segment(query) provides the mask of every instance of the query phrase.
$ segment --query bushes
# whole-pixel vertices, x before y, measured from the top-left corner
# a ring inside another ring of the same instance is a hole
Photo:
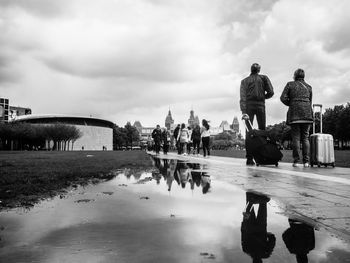
[[[50,125],[40,125],[24,123],[0,123],[0,149],[5,150],[38,150],[46,148],[46,141],[52,141],[53,145],[52,150],[69,150],[69,144],[72,143],[72,148],[75,141],[82,136],[81,132],[76,127],[59,123],[54,124]]]

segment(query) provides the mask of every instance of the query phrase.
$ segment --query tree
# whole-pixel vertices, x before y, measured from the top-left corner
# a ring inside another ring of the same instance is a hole
[[[137,131],[136,127],[132,126],[130,122],[127,122],[127,123],[124,128],[125,128],[126,132],[128,146],[129,144],[132,147],[135,142],[139,142],[140,138],[138,130]]]
[[[118,127],[117,125],[114,125],[113,130],[113,149],[120,149],[125,146],[127,146],[127,133],[126,129],[122,127]]]

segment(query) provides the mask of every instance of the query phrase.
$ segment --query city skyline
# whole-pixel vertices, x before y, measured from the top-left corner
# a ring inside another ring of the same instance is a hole
[[[235,115],[240,119],[239,98],[240,81],[250,74],[250,65],[255,62],[262,64],[261,73],[269,76],[275,91],[274,97],[266,101],[267,125],[285,121],[287,109],[278,99],[286,83],[292,80],[293,72],[298,68],[305,68],[307,82],[313,87],[313,102],[322,104],[327,108],[348,102],[350,97],[350,34],[348,28],[348,13],[350,9],[350,2],[345,0],[328,1],[322,0],[267,0],[263,1],[225,0],[214,1],[202,0],[185,1],[155,0],[128,1],[124,0],[109,1],[67,0],[58,1],[34,0],[0,1],[0,96],[10,99],[11,105],[31,108],[34,114],[66,114],[80,116],[92,116],[109,120],[120,126],[139,120],[147,127],[164,122],[164,114],[171,108],[177,122],[187,122],[189,109],[194,108],[200,119],[208,119],[213,126],[218,126],[224,120],[231,122]]]

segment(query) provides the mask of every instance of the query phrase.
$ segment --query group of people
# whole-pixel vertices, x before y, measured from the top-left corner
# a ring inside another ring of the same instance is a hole
[[[293,153],[293,166],[296,168],[301,160],[305,168],[310,166],[310,148],[309,135],[311,124],[313,123],[312,100],[312,88],[309,84],[305,82],[305,74],[304,70],[299,68],[294,73],[294,80],[287,83],[280,97],[281,102],[289,107],[287,114],[286,124],[291,126],[292,145]],[[270,80],[266,75],[259,74],[261,67],[258,63],[251,64],[251,71],[250,75],[241,81],[240,90],[240,108],[242,112],[242,119],[249,120],[253,124],[255,116],[257,120],[258,127],[261,131],[266,129],[266,123],[265,100],[274,96],[274,90]],[[178,154],[186,155],[192,152],[199,154],[200,148],[200,144],[202,141],[203,155],[205,157],[210,155],[210,149],[209,145],[210,139],[210,127],[207,120],[203,119],[201,128],[198,124],[192,129],[184,124],[178,124],[174,131],[174,139]],[[170,131],[165,128],[161,129],[159,125],[152,132],[156,154],[159,154],[161,147],[163,147],[163,152],[167,154],[171,141]],[[246,165],[255,165],[253,154],[246,143]],[[300,159],[300,141],[302,145],[302,156]]]
[[[280,97],[282,103],[289,107],[287,114],[286,124],[291,126],[292,145],[293,153],[293,166],[297,167],[301,159],[304,167],[309,167],[310,157],[310,148],[309,135],[311,124],[313,123],[312,102],[312,87],[304,81],[305,75],[304,70],[299,68],[294,73],[294,80],[287,83]],[[275,94],[271,82],[267,76],[259,74],[261,67],[258,63],[251,64],[251,74],[241,81],[240,92],[240,106],[242,113],[242,119],[249,120],[253,123],[255,115],[256,117],[259,130],[266,130],[265,100],[270,98]],[[246,165],[255,165],[252,153],[246,146]],[[300,141],[302,144],[302,160],[300,157]]]
[[[210,126],[207,120],[203,119],[201,128],[198,124],[193,129],[190,127],[186,127],[185,123],[178,124],[174,130],[173,137],[174,144],[177,150],[178,154],[186,155],[191,153],[199,155],[200,151],[200,146],[202,142],[203,157],[210,156]],[[165,128],[160,128],[160,125],[157,125],[153,131],[152,136],[154,143],[154,150],[158,155],[162,146],[164,154],[167,154],[172,141],[170,131]]]

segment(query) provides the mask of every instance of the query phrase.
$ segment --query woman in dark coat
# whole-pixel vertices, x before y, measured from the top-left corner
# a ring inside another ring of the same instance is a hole
[[[300,140],[302,144],[302,160],[304,164],[304,167],[309,167],[310,144],[309,139],[309,133],[310,127],[313,122],[312,103],[312,87],[304,81],[305,73],[303,69],[297,69],[294,73],[294,81],[288,82],[283,91],[281,95],[280,99],[282,103],[289,107],[287,115],[287,125],[291,125],[291,131],[293,147],[293,167],[297,167],[298,163],[300,160],[299,150],[300,148]]]

